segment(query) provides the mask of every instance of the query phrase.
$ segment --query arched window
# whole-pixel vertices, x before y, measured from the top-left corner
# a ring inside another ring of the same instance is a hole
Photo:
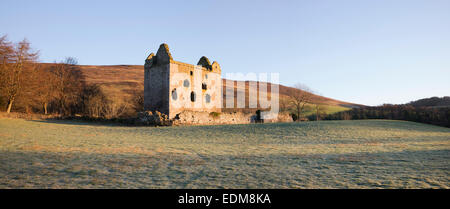
[[[207,84],[206,83],[202,83],[202,88],[203,90],[207,90]]]
[[[206,103],[210,103],[211,102],[211,98],[209,94],[206,94],[205,97],[205,101]]]
[[[196,98],[196,96],[195,92],[191,92],[191,101],[194,102],[195,102]]]

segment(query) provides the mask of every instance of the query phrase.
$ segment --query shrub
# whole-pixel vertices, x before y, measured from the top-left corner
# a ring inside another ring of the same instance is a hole
[[[209,116],[213,118],[218,118],[219,117],[221,113],[217,112],[213,112],[209,113]]]

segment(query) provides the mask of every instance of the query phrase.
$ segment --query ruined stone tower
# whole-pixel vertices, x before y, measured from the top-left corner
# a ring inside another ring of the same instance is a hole
[[[165,114],[170,118],[174,118],[176,115],[184,110],[208,112],[220,112],[222,104],[221,70],[219,64],[215,61],[211,64],[207,57],[202,56],[196,65],[188,64],[173,60],[167,44],[161,44],[156,54],[151,53],[145,61],[144,96],[144,106],[145,110],[154,111],[158,111]]]

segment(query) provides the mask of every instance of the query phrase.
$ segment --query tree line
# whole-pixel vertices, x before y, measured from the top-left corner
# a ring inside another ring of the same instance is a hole
[[[446,96],[441,98],[437,97],[426,98],[404,104],[395,105],[391,104],[385,104],[380,106],[370,107],[359,107],[344,111],[331,114],[326,114],[326,105],[321,104],[320,101],[313,101],[313,91],[304,85],[300,84],[294,85],[293,92],[289,92],[289,97],[286,99],[280,99],[280,110],[282,111],[289,112],[294,121],[331,120],[347,120],[370,119],[380,119],[403,120],[430,124],[448,127],[450,127],[450,97]]]
[[[323,119],[328,120],[346,120],[369,119],[382,119],[403,120],[424,123],[442,126],[446,127],[450,127],[450,107],[417,106],[414,106],[410,104],[394,105],[390,104],[386,104],[381,106],[356,108],[346,111],[328,115]]]
[[[113,99],[107,97],[100,85],[86,83],[81,70],[77,63],[76,59],[70,57],[60,62],[50,63],[47,64],[38,62],[39,52],[32,49],[30,44],[26,39],[16,43],[9,41],[5,35],[0,38],[0,110],[9,113],[13,111],[27,113],[56,114],[60,116],[82,116],[94,118],[102,118],[109,119],[124,116],[130,108],[127,103],[119,103]],[[143,101],[137,101],[131,104],[133,108],[140,109]]]
[[[407,103],[409,105],[416,107],[449,107],[450,105],[450,98],[449,96],[446,96],[442,97],[433,97],[421,99]]]

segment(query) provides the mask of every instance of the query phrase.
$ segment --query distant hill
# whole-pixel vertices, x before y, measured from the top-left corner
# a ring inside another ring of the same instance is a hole
[[[90,84],[97,84],[101,85],[109,96],[114,96],[126,100],[131,98],[134,94],[143,92],[144,88],[143,82],[144,80],[144,69],[143,65],[101,65],[103,66],[95,65],[80,65],[81,69],[86,78],[86,82]],[[332,112],[340,111],[355,107],[360,107],[361,105],[337,100],[317,95],[313,95],[311,100],[328,106],[334,111]],[[279,85],[279,95],[281,100],[287,99],[289,95],[301,90],[290,87]],[[244,89],[239,89],[236,87],[238,82],[245,82],[246,97],[248,97],[248,82],[242,81],[235,81],[235,98],[237,91],[244,91]],[[268,87],[269,96],[270,98],[270,87]]]
[[[449,96],[446,96],[442,97],[433,97],[421,99],[407,103],[407,105],[410,105],[416,107],[450,107],[450,98]]]

